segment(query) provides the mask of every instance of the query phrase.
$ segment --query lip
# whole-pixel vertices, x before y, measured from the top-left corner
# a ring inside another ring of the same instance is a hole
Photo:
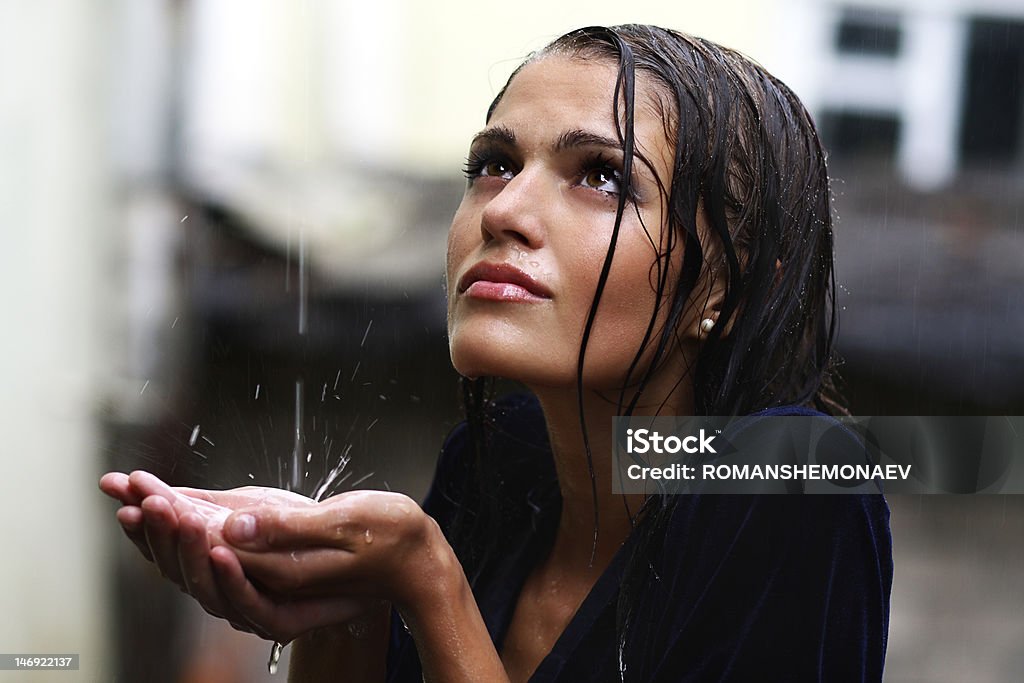
[[[547,287],[523,271],[509,264],[499,263],[480,262],[471,267],[459,281],[458,289],[459,293],[475,298],[509,301],[551,300],[552,294]]]

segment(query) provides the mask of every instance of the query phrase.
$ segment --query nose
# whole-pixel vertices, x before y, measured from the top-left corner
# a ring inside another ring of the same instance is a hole
[[[485,243],[494,240],[510,241],[529,248],[538,248],[543,244],[545,233],[543,214],[551,198],[547,197],[543,178],[541,174],[524,169],[517,174],[500,189],[488,202],[484,208],[481,217],[481,229]]]

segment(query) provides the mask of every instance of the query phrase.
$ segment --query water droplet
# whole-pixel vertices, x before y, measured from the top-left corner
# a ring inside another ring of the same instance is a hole
[[[192,447],[196,444],[200,431],[200,425],[196,424],[193,429],[189,441],[189,446]]]
[[[268,672],[272,675],[276,674],[281,654],[283,650],[284,646],[282,643],[275,641],[271,649],[270,656],[268,662]]]
[[[373,535],[371,530],[370,529],[366,529],[364,535],[364,539],[367,544],[369,544],[373,542]]]

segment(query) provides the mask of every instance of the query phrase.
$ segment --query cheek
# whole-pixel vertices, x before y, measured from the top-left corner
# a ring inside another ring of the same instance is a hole
[[[454,217],[447,236],[446,262],[446,275],[449,298],[457,285],[457,279],[460,269],[464,264],[467,255],[471,252],[473,245],[470,239],[470,231],[467,213],[461,205]]]
[[[644,236],[644,242],[634,241],[619,244],[600,304],[588,348],[588,367],[592,363],[595,374],[607,380],[621,381],[640,346],[655,308],[657,278],[654,249]],[[663,299],[659,314],[659,318],[651,332],[651,340],[656,340],[661,331],[661,324],[666,314],[666,303]],[[648,354],[652,352],[657,343],[648,342]],[[635,370],[642,372],[643,364]]]

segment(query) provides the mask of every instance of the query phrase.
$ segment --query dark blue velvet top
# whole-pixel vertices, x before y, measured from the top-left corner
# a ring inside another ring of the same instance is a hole
[[[664,542],[648,560],[653,578],[636,594],[635,621],[623,654],[625,680],[649,682],[761,681],[881,681],[886,646],[892,566],[888,508],[882,495],[679,495],[666,528]],[[501,553],[486,564],[472,586],[483,617],[499,652],[525,578],[551,548],[561,503],[542,415],[532,396],[506,400],[496,420],[496,434],[486,455],[501,466],[500,483],[494,492],[508,511],[509,524],[499,532]],[[530,681],[571,683],[619,681],[616,605],[623,573],[637,540],[635,532],[621,547]],[[424,508],[448,534],[462,496],[456,483],[470,453],[465,425],[458,426],[446,441]],[[414,642],[394,614],[388,660],[388,682],[417,683],[423,680]],[[778,408],[767,414],[808,414],[803,408]]]

